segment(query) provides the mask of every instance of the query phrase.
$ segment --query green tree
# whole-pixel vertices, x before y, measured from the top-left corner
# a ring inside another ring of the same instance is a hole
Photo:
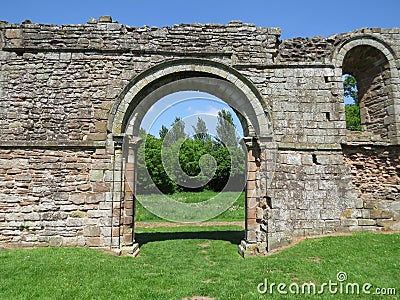
[[[148,134],[144,136],[145,140],[139,149],[138,160],[137,184],[139,192],[154,193],[158,189],[164,193],[169,194],[178,191],[197,191],[205,189],[220,191],[225,187],[229,178],[238,178],[238,184],[233,188],[242,187],[246,164],[245,155],[238,142],[231,114],[227,111],[222,111],[218,113],[217,135],[220,140],[212,138],[207,132],[205,121],[198,117],[197,125],[193,127],[195,134],[193,139],[188,139],[184,131],[185,127],[181,119],[176,117],[169,134],[164,125],[159,132],[160,139]],[[147,172],[151,175],[146,176]],[[164,141],[163,138],[169,139]]]
[[[246,155],[238,142],[239,138],[236,133],[236,129],[233,122],[233,118],[230,112],[226,110],[222,110],[218,112],[218,119],[216,128],[217,134],[217,138],[221,141],[216,145],[215,156],[217,163],[216,175],[210,183],[210,187],[215,191],[220,191],[225,187],[229,178],[236,178],[238,183],[235,187],[239,188],[243,187],[242,183],[244,178],[246,162]]]
[[[360,111],[359,106],[356,104],[347,104],[346,106],[345,104],[346,122],[346,127],[348,130],[355,131],[360,131],[363,129],[361,128]]]
[[[187,136],[185,132],[185,124],[180,117],[176,117],[174,121],[171,125],[171,128],[165,138],[166,140],[166,145],[170,146],[171,144],[175,143],[180,139],[186,139]]]
[[[147,134],[144,143],[142,143],[138,150],[137,177],[137,189],[139,193],[154,193],[158,189],[166,194],[172,194],[176,189],[176,185],[167,174],[162,163],[161,151],[162,147],[162,140],[155,137],[153,135]]]
[[[161,129],[159,131],[159,135],[161,139],[164,139],[168,132],[169,131],[167,127],[163,125],[162,125]]]
[[[197,121],[196,126],[192,126],[193,129],[195,134],[194,135],[194,139],[199,140],[204,142],[210,139],[210,136],[209,136],[207,127],[205,121],[200,117],[198,117]]]
[[[144,138],[145,138],[147,134],[145,129],[141,127],[140,126],[139,133],[139,137]]]
[[[346,121],[346,129],[354,131],[362,131],[361,124],[360,111],[359,104],[357,84],[356,78],[351,75],[345,75],[343,80],[344,92],[344,96],[347,98],[351,98],[355,103],[347,104],[345,105]]]
[[[354,102],[355,104],[359,105],[358,96],[357,82],[355,77],[351,75],[346,75],[345,74],[343,83],[344,87],[344,96],[347,97],[351,98]]]
[[[236,134],[236,131],[232,116],[230,112],[224,109],[218,112],[218,119],[216,128],[218,140],[219,139],[224,145],[229,146],[237,146],[238,142],[238,138]]]

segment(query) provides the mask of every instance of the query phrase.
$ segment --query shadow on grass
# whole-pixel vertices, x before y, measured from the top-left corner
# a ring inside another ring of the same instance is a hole
[[[236,231],[209,231],[187,232],[163,232],[141,233],[135,233],[135,239],[139,244],[141,246],[147,243],[151,242],[171,240],[197,239],[216,240],[221,240],[230,242],[230,243],[238,245],[244,237],[244,230],[240,230]]]

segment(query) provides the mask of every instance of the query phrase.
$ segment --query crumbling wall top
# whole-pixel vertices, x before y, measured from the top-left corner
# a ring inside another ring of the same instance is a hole
[[[400,28],[363,28],[351,32],[336,34],[326,38],[319,36],[309,38],[299,37],[291,39],[282,40],[279,46],[279,49],[277,57],[277,62],[284,63],[301,63],[308,62],[331,63],[335,50],[340,47],[340,45],[352,39],[372,39],[377,40],[386,45],[386,47],[391,49],[396,57],[400,57]]]
[[[102,16],[99,20],[92,19],[86,24],[67,25],[37,24],[26,22],[19,24],[0,23],[0,28],[3,38],[3,50],[26,52],[27,51],[75,51],[124,52],[137,51],[147,53],[157,52],[161,53],[176,52],[199,56],[213,54],[227,56],[235,55],[239,61],[254,63],[271,63],[279,42],[280,28],[269,28],[257,27],[253,24],[242,23],[241,21],[232,21],[226,25],[216,24],[182,24],[169,27],[132,27],[114,22]]]

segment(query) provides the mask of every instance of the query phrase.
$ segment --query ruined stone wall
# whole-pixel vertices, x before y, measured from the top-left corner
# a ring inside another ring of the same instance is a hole
[[[332,62],[333,55],[338,46],[344,42],[352,39],[361,40],[364,38],[373,37],[383,41],[388,44],[396,57],[400,56],[399,38],[400,28],[363,28],[350,33],[335,34],[326,38],[320,36],[303,38],[305,37],[300,37],[284,40],[283,39],[279,45],[277,57],[277,61],[283,63],[323,62],[328,63]]]
[[[115,23],[99,23],[95,24],[58,26],[52,25],[26,24],[24,25],[2,24],[2,49],[1,53],[2,67],[1,73],[2,90],[0,139],[5,140],[66,140],[70,141],[95,140],[105,140],[107,119],[113,102],[130,80],[143,71],[162,61],[184,57],[203,57],[228,63],[271,63],[279,34],[279,29],[257,28],[253,25],[244,25],[240,23],[231,23],[225,26],[219,25],[184,25],[167,28],[132,28]]]
[[[16,246],[55,246],[59,245],[72,246],[100,246],[106,244],[111,235],[111,216],[109,212],[111,208],[110,202],[106,201],[110,196],[110,187],[112,179],[112,173],[103,169],[110,169],[110,156],[105,154],[103,149],[74,150],[22,149],[2,149],[0,153],[0,222],[1,242]]]
[[[353,202],[355,198],[353,193],[348,170],[343,163],[343,157],[340,151],[321,151],[313,152],[301,150],[294,151],[288,150],[279,151],[277,168],[275,174],[273,199],[275,200],[271,212],[271,230],[276,230],[277,234],[273,235],[270,244],[276,243],[280,244],[290,242],[293,236],[316,235],[330,233],[341,230],[349,230],[356,225],[351,223],[343,215],[344,211],[349,210],[353,213],[355,208]]]
[[[386,230],[399,230],[400,210],[400,146],[394,146],[386,147],[380,146],[344,146],[344,151],[345,163],[351,167],[352,179],[353,185],[361,195],[356,205],[359,210],[357,218],[358,225],[363,226],[363,229],[379,226]]]
[[[221,56],[230,57],[234,52],[238,61],[252,63],[271,63],[276,50],[280,29],[276,28],[267,28],[257,27],[253,24],[244,24],[239,21],[233,21],[226,25],[210,24],[184,24],[161,28],[153,27],[132,27],[110,22],[100,22],[94,21],[87,24],[54,26],[56,25],[30,24],[17,25],[11,24],[4,24],[3,48],[19,50],[25,52],[26,49],[34,50],[41,49],[61,49],[73,51],[96,51],[116,53],[131,52],[138,54],[156,52],[155,54],[186,56]]]
[[[293,236],[376,228],[395,225],[399,216],[398,148],[400,120],[400,105],[398,72],[400,49],[400,29],[366,29],[325,38],[320,37],[279,40],[280,30],[276,28],[262,28],[234,21],[226,25],[206,24],[185,24],[162,28],[130,27],[106,20],[102,23],[92,19],[87,25],[0,24],[0,242],[16,245],[84,245],[94,247],[121,247],[129,224],[123,220],[132,220],[132,206],[124,198],[120,142],[110,131],[109,122],[115,108],[139,77],[146,84],[155,79],[146,73],[184,58],[194,63],[192,72],[213,78],[219,78],[235,84],[241,80],[256,94],[264,110],[254,112],[255,119],[262,115],[269,120],[270,136],[260,137],[262,159],[269,158],[268,166],[259,169],[270,203],[252,211],[247,220],[249,228],[247,242],[261,245],[254,251],[270,250],[290,242]],[[367,151],[359,138],[346,135],[343,97],[342,74],[345,70],[344,58],[354,45],[376,47],[385,58],[385,72],[378,72],[382,80],[365,88],[369,97],[363,102],[373,116],[377,116],[367,132],[369,146],[379,145]],[[208,62],[218,64],[219,72],[210,74]],[[183,71],[179,65],[173,67],[177,74]],[[381,174],[378,183],[373,175],[377,173]],[[249,186],[257,187],[256,178]],[[376,186],[386,187],[379,193]],[[243,106],[251,106],[249,102],[242,102]],[[367,166],[359,169],[359,163]]]

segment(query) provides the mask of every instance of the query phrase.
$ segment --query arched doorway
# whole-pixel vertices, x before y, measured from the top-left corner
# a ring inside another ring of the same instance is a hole
[[[274,163],[275,146],[272,137],[271,118],[270,109],[253,84],[237,71],[223,64],[206,60],[175,60],[160,64],[145,71],[133,79],[125,89],[113,107],[108,123],[109,143],[114,149],[114,160],[113,209],[112,223],[113,227],[112,246],[131,249],[127,250],[134,253],[138,251],[134,236],[134,225],[135,187],[127,183],[135,182],[135,168],[136,150],[140,143],[139,132],[141,123],[146,113],[154,103],[164,96],[175,92],[186,91],[199,91],[211,94],[227,103],[233,110],[237,111],[244,130],[244,138],[247,148],[247,168],[245,234],[245,238],[240,247],[240,252],[244,256],[268,251],[268,210],[271,206],[271,202],[268,196],[268,181],[272,179]],[[128,153],[122,149],[124,140],[130,144]]]

